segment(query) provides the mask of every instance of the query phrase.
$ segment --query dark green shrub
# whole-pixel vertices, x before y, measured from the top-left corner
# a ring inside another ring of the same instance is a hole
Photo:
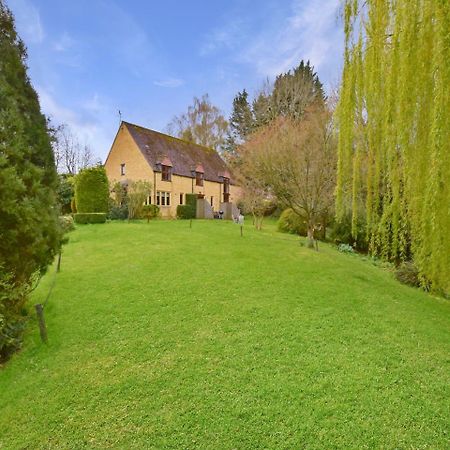
[[[144,205],[142,208],[142,216],[141,218],[147,219],[147,221],[151,220],[152,219],[158,218],[160,213],[160,207],[156,205],[151,204],[149,205]]]
[[[358,221],[357,228],[357,235],[355,239],[352,235],[351,230],[351,221],[352,223],[351,215],[347,215],[339,222],[336,221],[333,225],[330,232],[330,237],[331,241],[337,245],[342,244],[347,244],[351,246],[355,249],[362,252],[368,252],[368,244],[366,234],[365,223],[362,218]]]
[[[71,202],[73,198],[74,194],[74,185],[73,187],[74,182],[73,177],[64,174],[59,176],[59,183],[57,191],[57,197],[61,210],[61,214],[66,215],[72,212],[71,206]]]
[[[47,120],[41,111],[37,94],[30,81],[27,71],[27,56],[25,46],[15,30],[14,17],[4,1],[0,1],[0,235],[0,359],[6,358],[20,340],[23,321],[18,319],[29,291],[28,287],[36,273],[43,274],[59,249],[61,242],[60,228],[58,222],[59,207],[56,197],[58,183]]]
[[[118,205],[112,204],[109,209],[108,215],[108,219],[113,220],[126,220],[128,217],[128,207],[126,204],[122,205]]]
[[[109,195],[109,185],[105,170],[103,166],[96,166],[98,167],[87,168],[80,171],[75,180],[75,197],[77,212],[80,213],[108,213]]]
[[[104,223],[106,222],[107,214],[105,213],[77,213],[75,214],[74,215],[74,219],[77,224],[87,224]]]
[[[297,214],[290,208],[284,210],[279,219],[277,223],[277,229],[282,232],[296,234],[303,236],[307,236],[307,229],[306,224],[304,219]]]
[[[36,273],[27,283],[21,284],[14,283],[14,277],[5,272],[3,266],[0,266],[0,362],[6,360],[11,354],[20,349],[22,342],[22,337],[26,324],[26,313],[25,302],[32,289],[32,285],[36,283]]]
[[[186,204],[184,205],[178,205],[177,210],[177,218],[182,219],[195,219],[196,217],[197,199],[197,195],[195,194],[186,194]]]
[[[418,287],[421,285],[419,277],[419,273],[415,265],[411,262],[405,262],[395,269],[395,276],[397,280],[404,284],[409,285],[414,287]]]

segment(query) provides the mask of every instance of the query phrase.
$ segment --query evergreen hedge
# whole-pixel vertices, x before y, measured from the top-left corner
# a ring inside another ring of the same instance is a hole
[[[75,198],[76,208],[78,213],[107,213],[109,204],[109,185],[106,172],[103,166],[98,166],[90,168],[84,169],[76,176],[75,183]]]
[[[21,346],[21,336],[25,325],[26,301],[37,280],[51,262],[59,248],[61,240],[60,228],[58,221],[58,205],[56,200],[57,176],[46,118],[41,112],[38,97],[30,82],[27,72],[25,46],[17,34],[12,13],[7,7],[4,1],[0,0],[0,236],[0,362]]]
[[[178,205],[177,208],[177,218],[182,219],[195,219],[196,217],[197,201],[197,194],[186,194],[186,204],[184,205]]]
[[[107,214],[105,213],[77,213],[75,214],[74,215],[74,219],[77,224],[85,224],[104,223],[106,222]]]

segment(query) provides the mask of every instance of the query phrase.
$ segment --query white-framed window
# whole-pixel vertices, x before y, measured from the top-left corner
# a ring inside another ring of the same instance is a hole
[[[159,206],[170,206],[170,192],[161,191],[157,191],[156,196],[156,204]]]
[[[149,195],[146,199],[144,203],[146,205],[151,205],[151,195]]]

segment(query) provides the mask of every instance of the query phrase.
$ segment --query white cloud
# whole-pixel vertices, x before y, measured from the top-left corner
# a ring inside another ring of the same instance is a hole
[[[43,42],[45,36],[43,27],[38,9],[27,0],[9,0],[8,4],[14,14],[18,30],[20,35],[25,42],[26,45],[31,43],[36,44]]]
[[[289,6],[289,13],[283,16],[274,14],[272,20],[269,16],[263,26],[258,28],[259,24],[232,20],[227,23],[223,27],[212,32],[200,48],[200,54],[204,56],[228,49],[230,51],[228,56],[233,63],[250,65],[262,78],[273,77],[294,67],[302,60],[309,60],[317,71],[331,77],[340,70],[339,63],[342,56],[342,47],[343,39],[341,27],[338,25],[341,0],[292,0]]]
[[[292,14],[286,18],[278,34],[271,36],[262,34],[245,49],[241,55],[243,61],[253,63],[261,75],[272,77],[293,67],[302,59],[311,61],[316,70],[321,68],[331,60],[335,61],[335,52],[340,53],[341,45],[341,38],[336,23],[341,0],[312,0],[308,2],[297,0],[292,4]]]
[[[176,88],[181,86],[186,83],[185,82],[184,80],[176,78],[170,78],[162,80],[154,81],[153,84],[157,86],[168,88]]]
[[[70,36],[67,32],[64,32],[58,40],[53,43],[53,50],[57,52],[65,52],[73,48],[75,42]]]
[[[200,56],[206,56],[220,50],[227,49],[235,49],[245,37],[245,24],[242,19],[238,18],[227,23],[226,27],[214,30],[205,39],[200,49]]]
[[[97,93],[90,99],[83,103],[83,107],[91,113],[98,113],[94,116],[91,114],[82,115],[67,107],[60,105],[54,96],[52,92],[40,86],[36,86],[40,101],[42,111],[53,120],[55,124],[67,124],[72,130],[78,138],[81,143],[89,145],[93,150],[95,155],[99,157],[104,161],[112,143],[111,136],[114,135],[111,118],[108,109],[100,100]]]

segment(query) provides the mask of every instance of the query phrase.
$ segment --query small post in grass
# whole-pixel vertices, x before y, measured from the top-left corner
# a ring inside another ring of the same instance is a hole
[[[35,307],[38,319],[40,334],[41,339],[43,343],[47,344],[48,341],[47,332],[45,321],[44,317],[43,306],[42,304],[36,304]]]
[[[59,251],[57,265],[57,272],[60,272],[61,263],[61,259],[62,253],[63,252]]]

